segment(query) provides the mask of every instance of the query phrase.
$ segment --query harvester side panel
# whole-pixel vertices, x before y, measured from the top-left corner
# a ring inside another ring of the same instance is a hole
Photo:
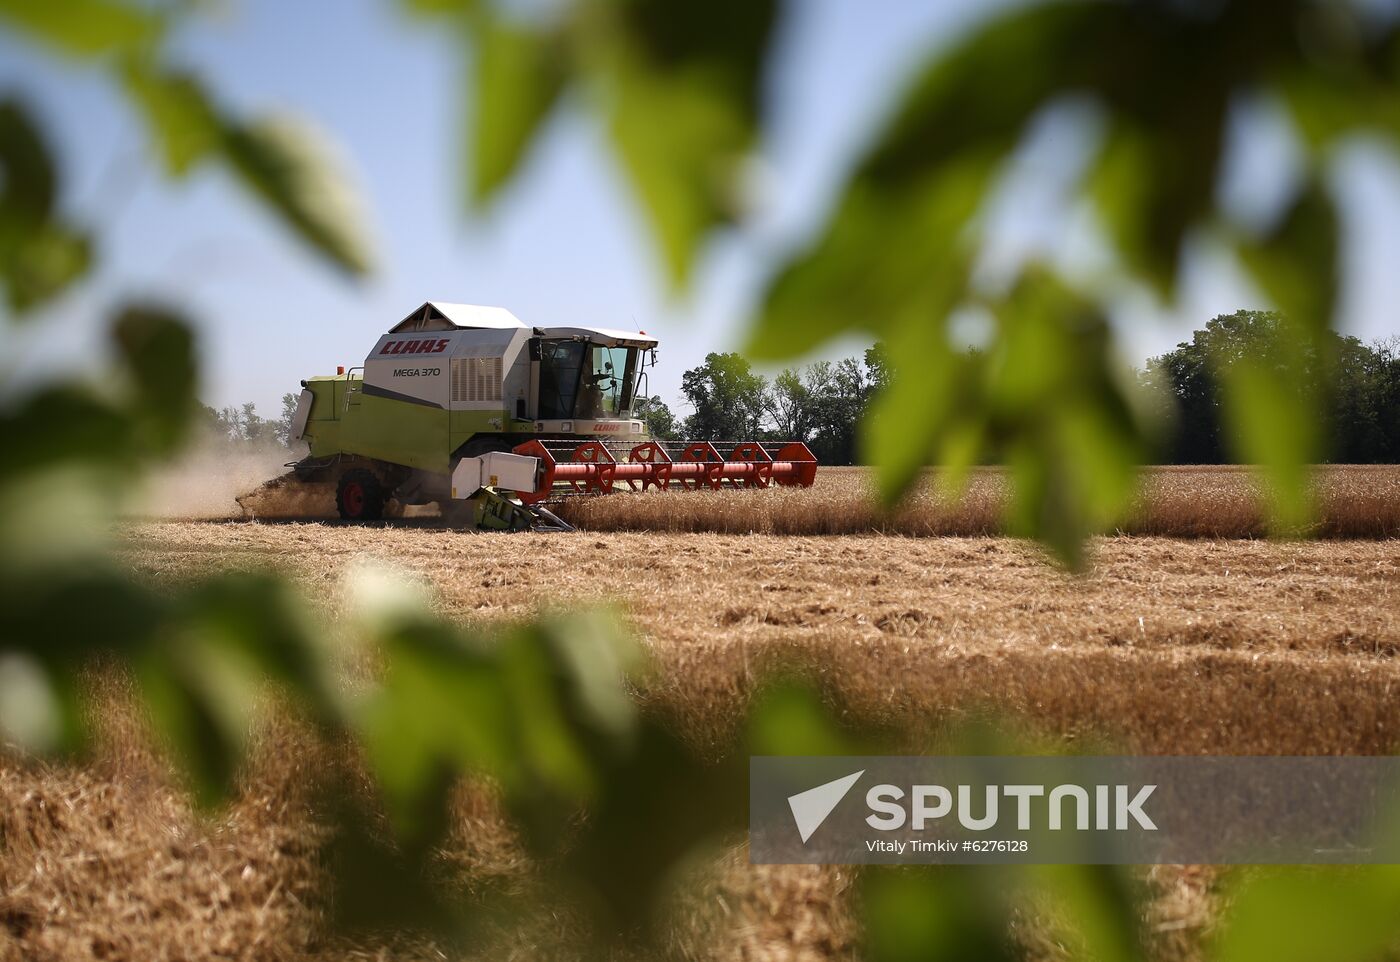
[[[448,414],[446,410],[408,401],[365,394],[359,377],[343,376],[309,379],[306,387],[315,396],[304,434],[313,459],[349,454],[445,473],[449,469],[448,434]]]
[[[493,434],[509,432],[512,428],[512,421],[507,419],[503,410],[454,410],[449,413],[449,452],[456,452],[468,441],[475,436],[486,433]]]
[[[304,382],[305,388],[313,397],[309,418],[305,426],[302,439],[308,444],[310,456],[314,458],[325,458],[340,453],[340,431],[339,412],[343,403],[346,377],[315,377]]]
[[[528,387],[530,363],[526,349],[531,331],[521,328],[385,334],[364,361],[366,393],[416,400],[445,410],[498,413],[525,398]]]

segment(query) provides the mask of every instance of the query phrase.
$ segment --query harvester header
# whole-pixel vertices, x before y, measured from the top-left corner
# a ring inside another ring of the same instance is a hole
[[[671,451],[657,441],[648,441],[630,448],[626,461],[619,461],[602,442],[586,441],[572,449],[572,456],[561,463],[545,441],[533,440],[516,447],[515,454],[534,457],[539,461],[537,487],[532,491],[517,491],[522,502],[529,504],[544,500],[565,487],[577,494],[609,494],[620,481],[636,492],[651,487],[667,491],[673,483],[679,488],[767,487],[771,484],[809,487],[813,483],[817,466],[816,459],[802,442],[789,442],[779,446],[773,455],[759,442],[740,442],[726,458],[712,442],[694,442],[671,446]],[[680,447],[678,458],[672,455]]]
[[[347,520],[377,520],[389,506],[438,502],[448,515],[459,516],[469,507],[478,526],[555,527],[558,521],[542,506],[569,495],[610,493],[624,481],[629,490],[812,485],[817,461],[803,443],[715,442],[661,443],[649,438],[640,403],[647,397],[647,371],[655,362],[657,339],[640,332],[581,326],[534,327],[502,308],[427,301],[380,337],[362,364],[340,374],[306,379],[293,421],[292,436],[308,443],[309,455],[291,466],[298,481],[334,481],[339,512]]]

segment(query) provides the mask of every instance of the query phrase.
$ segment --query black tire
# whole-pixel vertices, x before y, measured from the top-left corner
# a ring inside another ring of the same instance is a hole
[[[376,521],[382,519],[388,496],[381,481],[374,473],[363,469],[352,469],[344,473],[338,482],[336,502],[340,517],[348,521]]]

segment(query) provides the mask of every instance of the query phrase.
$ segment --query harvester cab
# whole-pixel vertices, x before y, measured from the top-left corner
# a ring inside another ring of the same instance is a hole
[[[648,437],[643,412],[648,368],[655,363],[657,340],[643,333],[592,327],[533,327],[501,308],[428,301],[381,336],[361,366],[303,381],[291,436],[308,443],[308,456],[291,466],[298,481],[335,483],[340,517],[350,520],[377,520],[390,505],[438,503],[449,517],[466,517],[474,526],[558,529],[562,524],[544,505],[568,495],[606,493],[623,480],[633,489],[738,485],[811,484],[817,463],[803,444],[740,443],[728,456],[712,443],[662,444]]]

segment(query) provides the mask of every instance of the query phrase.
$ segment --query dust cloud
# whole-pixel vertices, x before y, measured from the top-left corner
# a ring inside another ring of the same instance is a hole
[[[128,513],[141,517],[195,519],[335,516],[334,491],[327,485],[303,485],[292,479],[286,464],[298,456],[285,448],[268,446],[235,448],[225,445],[205,445],[193,449],[174,462],[151,473]]]

